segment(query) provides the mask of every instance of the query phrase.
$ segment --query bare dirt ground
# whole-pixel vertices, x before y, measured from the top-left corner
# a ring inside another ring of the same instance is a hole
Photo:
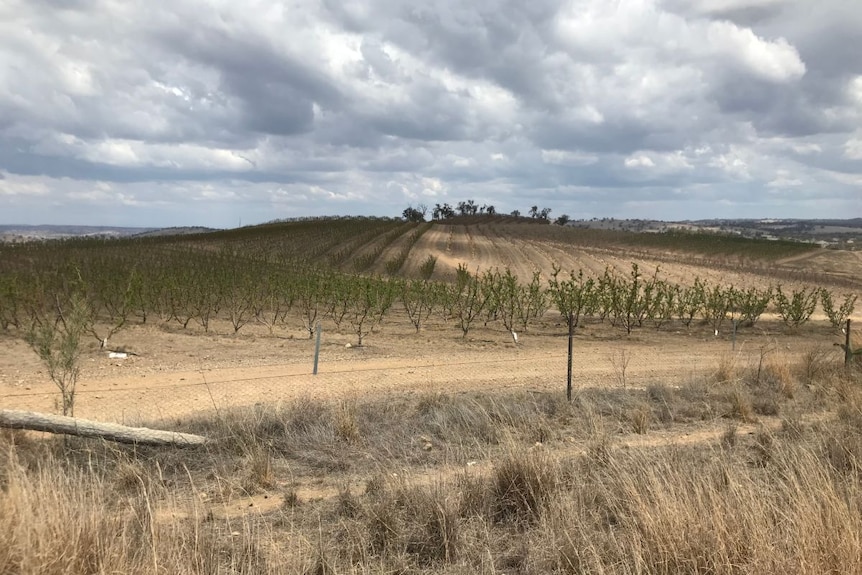
[[[118,422],[174,421],[197,414],[238,405],[290,401],[299,397],[339,400],[397,393],[527,390],[565,392],[566,370],[566,330],[551,313],[530,333],[520,334],[517,347],[503,330],[479,327],[463,340],[454,325],[435,324],[417,334],[395,309],[390,320],[361,347],[346,347],[355,337],[325,329],[317,374],[313,375],[314,342],[304,338],[301,332],[268,334],[259,326],[246,326],[239,335],[228,335],[229,325],[215,324],[215,331],[183,330],[174,325],[129,327],[114,338],[110,345],[136,354],[123,359],[112,359],[92,341],[83,356],[76,408],[76,416]],[[605,387],[641,387],[654,383],[673,385],[709,377],[723,361],[752,366],[765,353],[771,361],[790,362],[811,348],[820,347],[840,361],[840,349],[832,346],[843,339],[822,322],[813,322],[794,334],[787,334],[780,323],[768,320],[739,332],[734,350],[731,333],[713,334],[707,327],[654,329],[645,327],[627,337],[620,329],[592,323],[577,331],[574,344],[574,388]],[[4,335],[0,341],[0,407],[55,412],[58,393],[32,350],[21,340]]]

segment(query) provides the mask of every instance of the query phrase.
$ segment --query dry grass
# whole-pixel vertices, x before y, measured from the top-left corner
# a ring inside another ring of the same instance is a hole
[[[582,390],[571,404],[551,394],[439,395],[333,404],[304,400],[287,405],[254,407],[187,424],[186,429],[215,437],[212,448],[176,451],[121,448],[91,441],[39,439],[23,433],[0,433],[0,573],[502,573],[852,573],[862,571],[862,377],[852,372],[812,375],[810,364],[783,368],[764,362],[758,380],[742,369],[732,380],[695,382],[678,389],[657,383],[646,390]],[[620,449],[614,442],[648,432],[682,439],[692,425],[711,425],[717,432],[700,443]],[[768,396],[787,415],[781,422],[757,403]],[[277,503],[257,511],[246,502],[250,493]],[[789,383],[816,380],[815,390],[804,384],[787,393]],[[331,493],[311,487],[333,485]]]

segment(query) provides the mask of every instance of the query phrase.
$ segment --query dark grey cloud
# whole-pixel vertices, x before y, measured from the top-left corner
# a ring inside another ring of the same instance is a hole
[[[175,0],[169,4],[117,3],[100,0],[10,0],[0,10],[0,219],[28,223],[47,216],[161,224],[233,225],[239,213],[246,222],[290,215],[330,213],[398,214],[406,203],[456,202],[468,196],[506,211],[539,203],[562,213],[602,216],[667,217],[818,215],[844,216],[862,211],[862,65],[856,46],[862,34],[862,11],[846,0],[824,0],[814,11],[807,0],[644,0],[610,3],[603,0],[480,0],[468,3],[438,0],[416,5],[392,0],[214,2]]]

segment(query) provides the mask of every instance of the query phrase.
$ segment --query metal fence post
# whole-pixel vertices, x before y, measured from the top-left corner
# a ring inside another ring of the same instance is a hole
[[[322,330],[322,326],[319,321],[316,326],[316,337],[314,358],[313,375],[317,375],[318,371],[319,356],[321,340]]]
[[[851,347],[851,320],[848,318],[846,322],[845,337],[845,344],[844,348],[845,354],[845,365],[848,369],[850,367],[853,355],[853,351]]]
[[[572,396],[572,386],[573,342],[574,320],[573,313],[570,312],[568,319],[568,339],[567,370],[567,385],[566,392],[567,400],[571,402]]]
[[[734,318],[733,323],[732,345],[732,351],[735,351],[737,334],[737,330],[738,320]]]

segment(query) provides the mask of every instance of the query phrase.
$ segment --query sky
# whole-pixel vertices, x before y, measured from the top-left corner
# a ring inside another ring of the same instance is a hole
[[[429,0],[414,3],[402,0],[170,0],[0,0],[0,224],[45,224],[231,227],[312,214],[398,216],[407,207],[473,200],[505,212],[548,207],[554,216],[637,218],[672,220],[712,218],[845,218],[862,216],[862,4],[857,0]]]

